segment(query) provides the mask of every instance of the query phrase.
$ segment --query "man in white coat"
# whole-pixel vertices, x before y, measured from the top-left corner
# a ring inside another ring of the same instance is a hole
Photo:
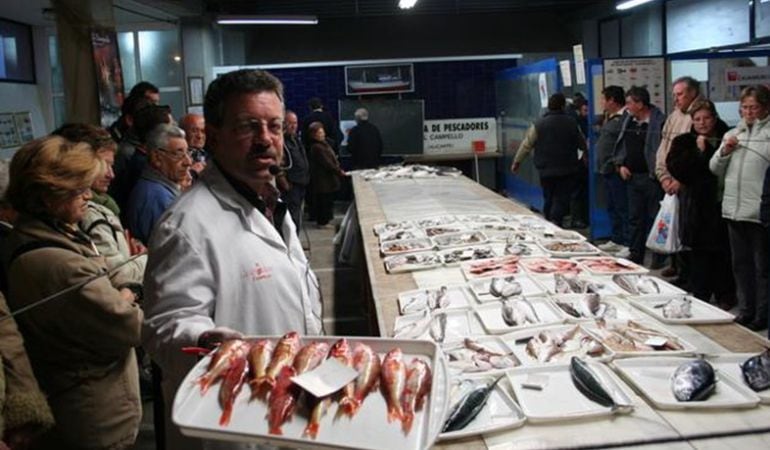
[[[169,414],[175,393],[183,378],[196,361],[195,357],[183,354],[181,348],[187,346],[209,346],[224,339],[248,335],[280,335],[293,330],[303,335],[323,334],[320,289],[299,242],[294,224],[284,205],[278,201],[270,166],[278,166],[282,156],[284,108],[282,83],[265,71],[239,70],[220,77],[209,86],[204,105],[207,137],[213,160],[203,172],[199,181],[166,212],[154,230],[149,243],[149,257],[145,280],[145,303],[144,346],[162,370],[166,417],[167,449],[222,448],[231,449],[248,448],[242,444],[204,441],[181,437]]]

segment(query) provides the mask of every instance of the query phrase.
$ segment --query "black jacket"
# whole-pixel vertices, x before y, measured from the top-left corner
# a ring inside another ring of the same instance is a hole
[[[291,183],[296,185],[305,186],[309,184],[310,180],[310,173],[308,161],[305,149],[300,139],[295,135],[284,134],[285,151],[289,154],[284,158],[285,164],[288,168],[286,172],[287,180]]]
[[[383,144],[381,135],[377,127],[367,121],[362,121],[350,131],[348,139],[348,150],[352,157],[352,164],[354,169],[360,169],[375,168],[379,166],[381,156],[383,149]]]
[[[578,149],[586,149],[585,141],[574,118],[562,111],[548,111],[543,117],[535,122],[536,136],[537,136],[534,148],[534,164],[541,177],[570,175],[578,172],[580,168],[577,152]]]

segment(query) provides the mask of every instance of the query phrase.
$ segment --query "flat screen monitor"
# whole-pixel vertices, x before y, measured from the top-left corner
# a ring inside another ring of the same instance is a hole
[[[34,58],[31,27],[28,25],[0,18],[0,82],[35,83],[35,75]]]

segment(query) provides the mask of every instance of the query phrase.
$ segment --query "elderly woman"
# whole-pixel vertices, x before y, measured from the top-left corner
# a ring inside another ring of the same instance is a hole
[[[713,293],[722,308],[728,309],[733,306],[734,288],[731,265],[729,263],[729,247],[726,221],[721,217],[721,192],[719,180],[709,169],[709,162],[729,127],[718,117],[714,104],[708,100],[697,100],[691,107],[692,127],[691,132],[677,136],[672,142],[667,158],[667,169],[682,185],[678,195],[680,203],[679,217],[680,223],[679,234],[682,245],[690,250],[691,275],[689,288],[696,297],[709,301]]]
[[[311,178],[311,188],[314,198],[315,217],[319,228],[325,228],[333,218],[334,197],[336,192],[340,189],[340,177],[346,174],[341,168],[332,148],[326,141],[326,135],[322,122],[312,122],[308,128],[310,137],[310,150],[309,154]]]
[[[742,119],[734,129],[728,132],[719,149],[710,160],[710,168],[713,173],[724,178],[724,191],[722,205],[722,216],[727,219],[733,267],[740,312],[737,322],[755,330],[763,329],[767,325],[768,305],[768,235],[760,223],[759,212],[763,179],[770,162],[770,125],[767,120],[770,109],[770,89],[761,85],[743,89],[740,98],[740,108]]]
[[[9,305],[15,311],[46,298],[51,299],[16,316],[33,369],[53,411],[56,425],[45,437],[43,448],[121,449],[131,446],[135,441],[141,416],[137,366],[133,347],[139,345],[143,315],[137,304],[139,293],[129,288],[131,282],[108,279],[106,262],[92,240],[76,226],[84,218],[91,195],[90,188],[101,170],[101,164],[88,144],[74,144],[58,136],[34,140],[17,151],[12,160],[7,197],[20,215],[8,240]]]

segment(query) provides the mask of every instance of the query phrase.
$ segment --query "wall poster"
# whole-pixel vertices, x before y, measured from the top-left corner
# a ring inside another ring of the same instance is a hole
[[[0,147],[11,147],[18,146],[20,143],[13,114],[9,113],[0,114]]]
[[[34,139],[34,133],[31,114],[30,112],[18,112],[14,114],[14,119],[17,132],[19,138],[21,143],[26,143]]]
[[[95,66],[100,108],[101,126],[107,127],[120,117],[120,108],[123,102],[124,90],[121,65],[118,51],[117,36],[114,29],[106,28],[92,28],[91,33],[92,48]]]
[[[667,88],[664,58],[640,58],[638,59],[604,59],[604,86],[617,85],[626,90],[633,86],[644,87],[650,92],[651,102],[662,110],[666,111]]]
[[[362,95],[407,92],[414,92],[413,64],[395,64],[393,65],[375,65],[345,66],[346,91],[347,95]]]

